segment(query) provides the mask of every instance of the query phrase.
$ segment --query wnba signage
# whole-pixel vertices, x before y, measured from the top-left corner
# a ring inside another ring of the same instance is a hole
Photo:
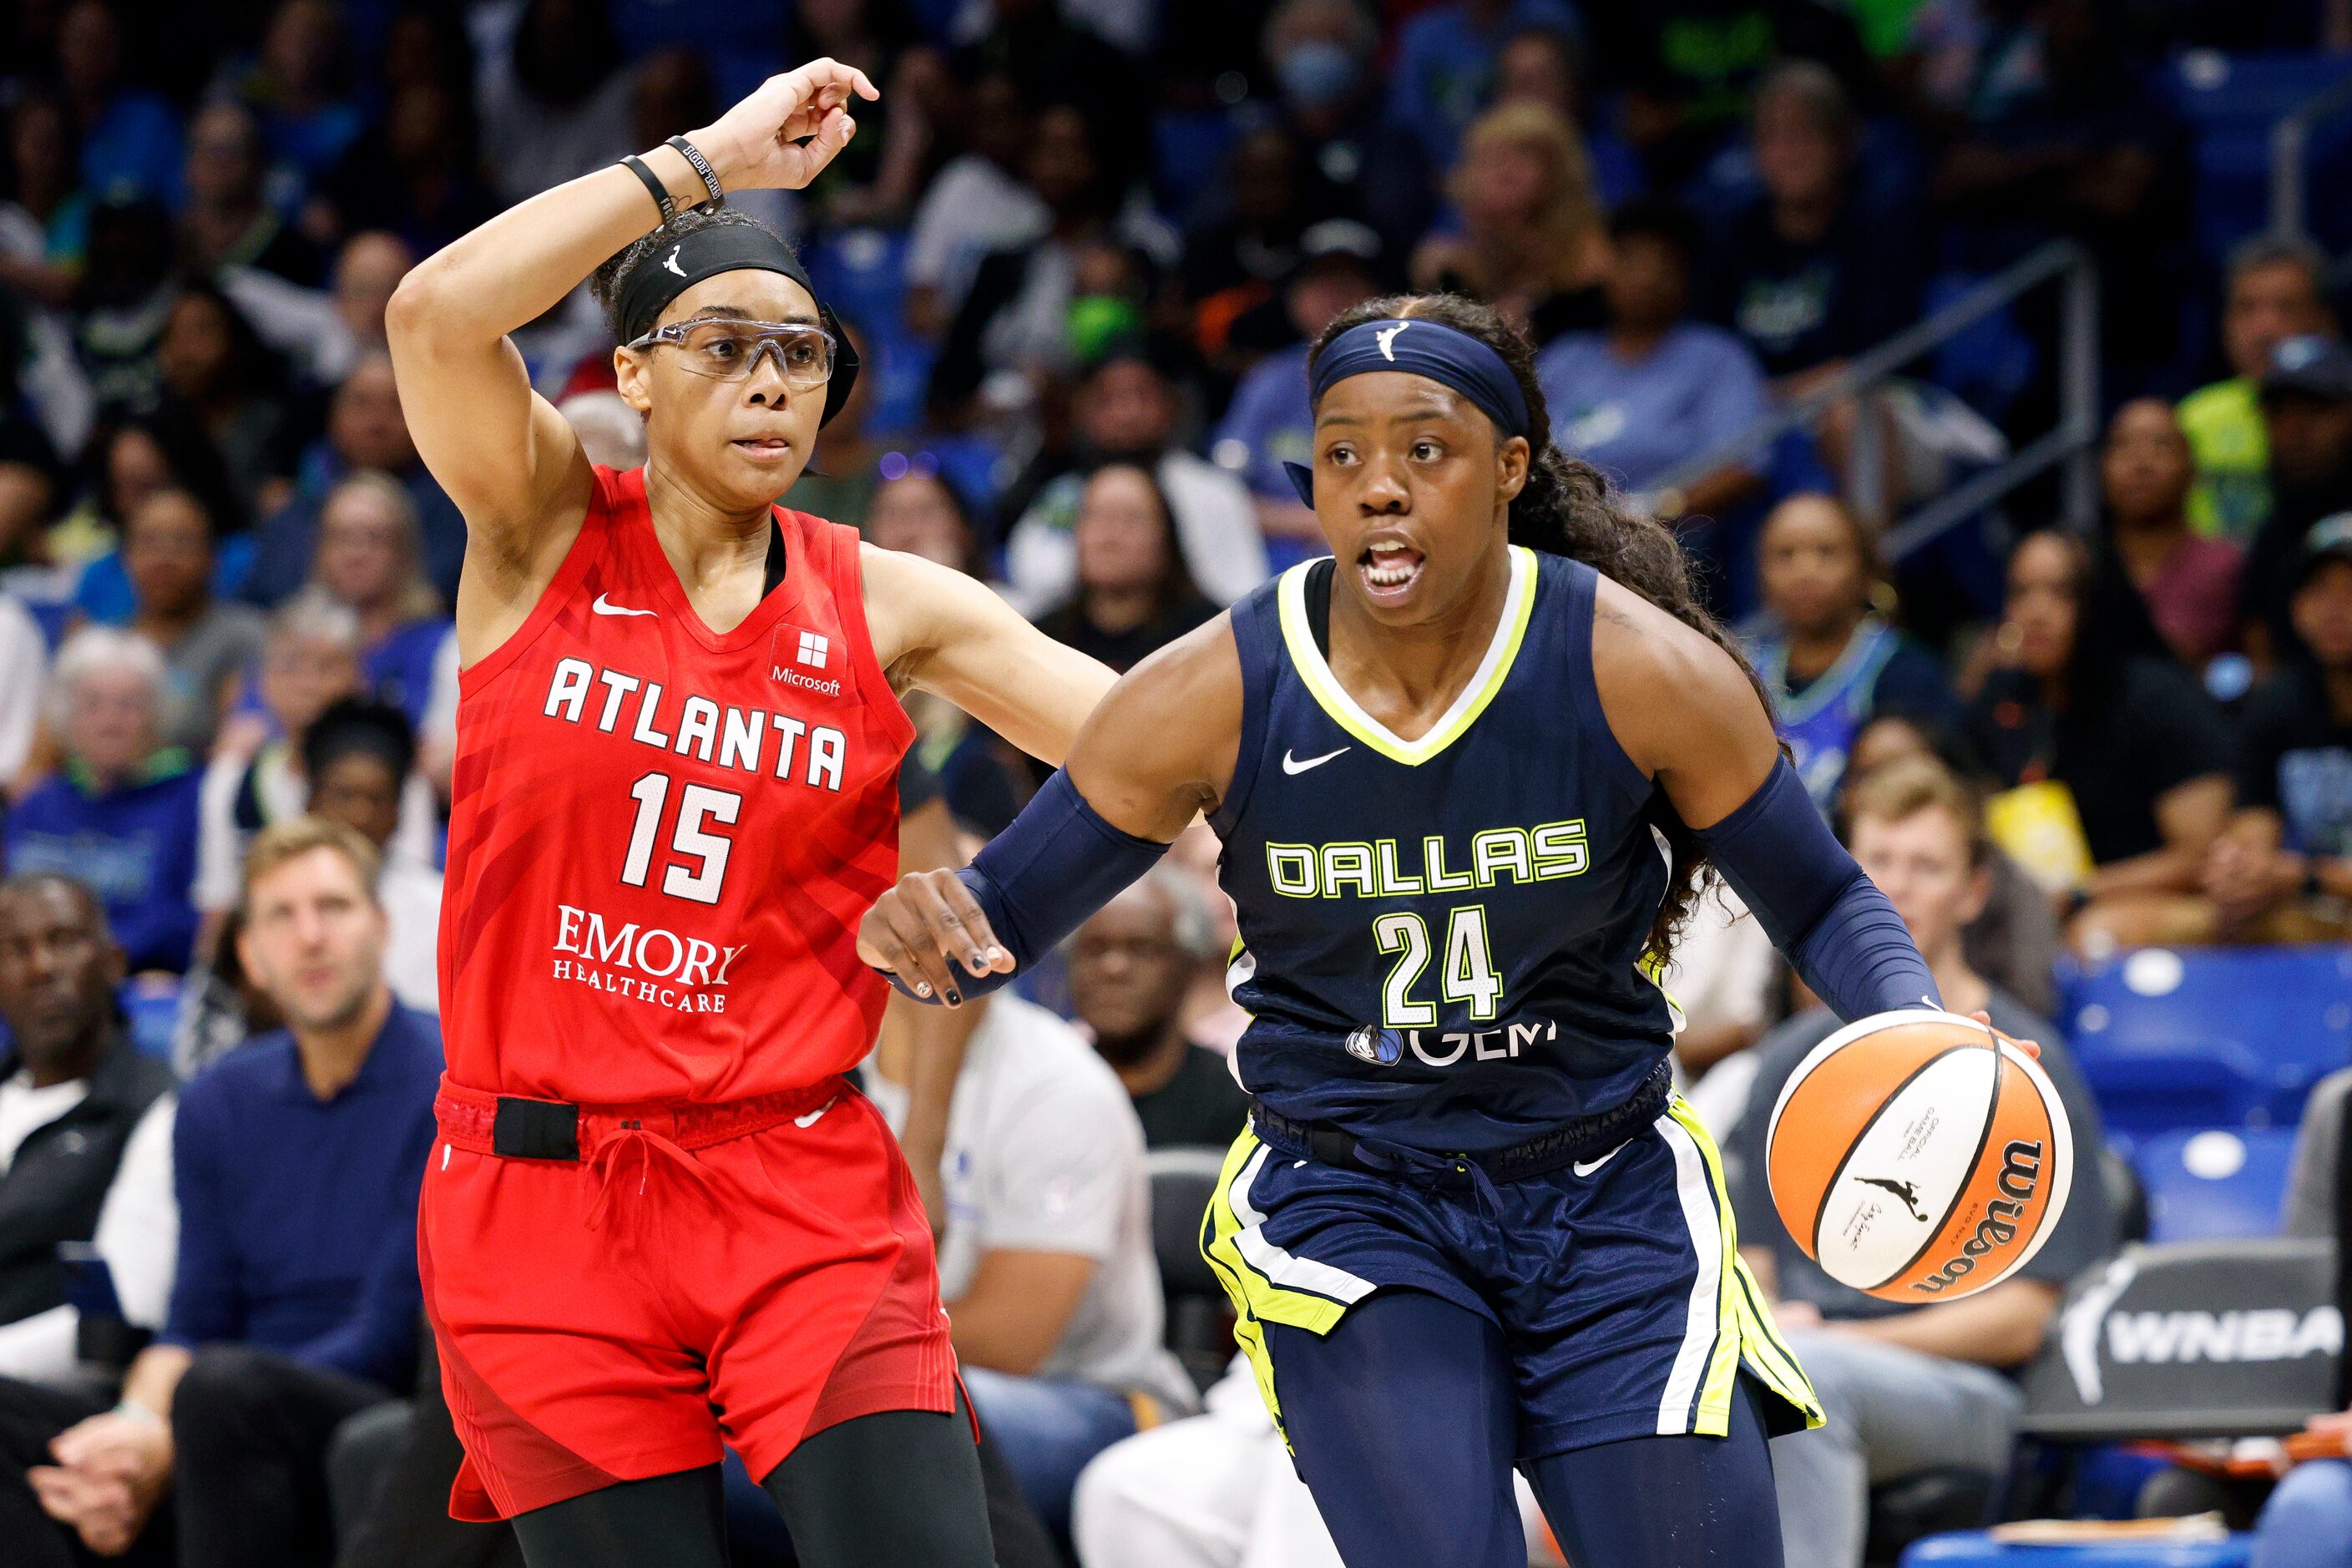
[[[2334,1300],[2334,1247],[2324,1240],[2262,1239],[2126,1247],[2120,1256],[2076,1282],[2044,1349],[2025,1376],[2025,1429],[2048,1435],[2095,1437],[2234,1436],[2292,1431],[2310,1415],[2335,1408],[2336,1368],[2343,1351],[2344,1320]]]

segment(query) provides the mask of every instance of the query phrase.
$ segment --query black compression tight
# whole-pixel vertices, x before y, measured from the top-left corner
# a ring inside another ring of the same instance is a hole
[[[993,1559],[980,1463],[960,1394],[954,1415],[916,1411],[883,1412],[845,1421],[808,1438],[761,1483],[783,1516],[803,1568],[991,1568]],[[511,1521],[531,1568],[724,1568],[728,1563],[720,1468],[712,1467],[624,1482],[520,1515]]]

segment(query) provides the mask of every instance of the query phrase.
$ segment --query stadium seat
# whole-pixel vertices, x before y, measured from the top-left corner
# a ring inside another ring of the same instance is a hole
[[[169,1061],[183,988],[177,980],[154,977],[141,977],[124,982],[118,991],[118,997],[127,1019],[132,1043],[140,1053]]]
[[[2189,50],[2179,56],[2165,78],[2172,100],[2194,128],[2195,237],[2207,258],[2219,261],[2238,240],[2267,227],[2272,131],[2276,122],[2332,85],[2352,68],[2343,58],[2311,53],[2232,57],[2208,50]],[[2340,118],[2315,127],[2311,150],[2312,191],[2327,189],[2319,176],[2332,170],[2344,147],[2352,121]],[[2308,203],[2312,218],[2324,231],[2331,221],[2340,221],[2330,203]]]
[[[2285,1128],[2244,1128],[2172,1132],[2145,1141],[2137,1150],[2137,1167],[2147,1192],[2148,1240],[2160,1243],[2278,1234],[2282,1202],[2291,1165],[2294,1133]]]
[[[1939,1468],[1910,1475],[1871,1489],[1864,1560],[1866,1565],[1895,1564],[1912,1543],[1928,1535],[1980,1527],[1997,1517],[1993,1510],[2001,1479],[1975,1470]]]
[[[1215,1148],[1172,1147],[1150,1151],[1148,1156],[1154,1247],[1167,1304],[1166,1342],[1203,1390],[1222,1375],[1234,1350],[1226,1321],[1227,1300],[1222,1285],[1200,1250],[1201,1225],[1223,1164],[1224,1152]]]
[[[2111,962],[2062,974],[2070,1043],[2112,1131],[2129,1139],[2219,1125],[2293,1126],[2313,1081],[2352,1060],[2352,949],[2314,947],[2137,951]]]
[[[1979,1531],[1933,1536],[1914,1544],[1901,1556],[1902,1568],[2242,1568],[2251,1561],[2252,1535],[2235,1534],[2211,1542],[2168,1542],[2142,1540],[2074,1542],[2065,1544],[2018,1544],[1997,1541],[1989,1532]]]

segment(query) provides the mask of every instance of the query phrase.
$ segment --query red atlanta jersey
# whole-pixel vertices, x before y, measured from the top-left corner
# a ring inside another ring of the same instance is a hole
[[[897,875],[897,770],[914,732],[875,658],[863,611],[857,536],[853,530],[778,507],[789,566],[783,580],[737,628],[715,634],[695,614],[653,531],[641,472],[598,469],[581,535],[528,621],[497,650],[462,672],[439,967],[446,1064],[456,1083],[488,1092],[587,1103],[727,1100],[805,1086],[857,1063],[875,1038],[887,988],[855,952],[857,922]]]

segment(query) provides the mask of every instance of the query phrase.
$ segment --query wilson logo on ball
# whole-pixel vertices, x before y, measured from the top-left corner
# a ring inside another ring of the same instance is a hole
[[[1905,1010],[1864,1019],[1837,1032],[1807,1055],[1781,1091],[1768,1131],[1768,1176],[1779,1215],[1801,1247],[1836,1280],[1882,1299],[1910,1301],[1969,1295],[2010,1276],[2037,1253],[2066,1203],[2074,1164],[2071,1134],[2055,1088],[2035,1060],[1979,1023],[1950,1014]]]

